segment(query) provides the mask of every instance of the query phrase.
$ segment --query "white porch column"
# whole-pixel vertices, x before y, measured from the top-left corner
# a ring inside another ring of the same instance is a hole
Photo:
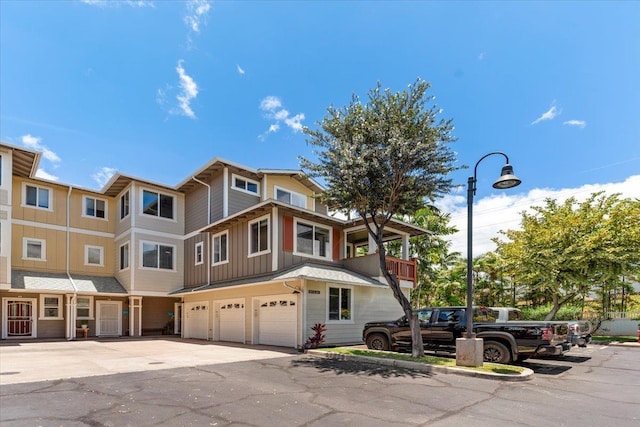
[[[76,307],[76,295],[72,294],[66,294],[66,301],[65,305],[66,309],[66,316],[65,316],[67,320],[65,328],[66,330],[66,337],[68,340],[72,340],[76,338],[76,320],[77,316]]]
[[[409,258],[409,253],[408,255],[409,249],[409,235],[403,235],[402,238],[402,259],[404,260],[408,260]]]
[[[129,296],[129,336],[141,336],[142,310],[142,296]],[[136,328],[136,318],[137,320],[137,331]]]
[[[377,249],[378,249],[377,246],[375,239],[372,237],[370,233],[366,233],[368,234],[368,254],[372,254],[376,253]]]

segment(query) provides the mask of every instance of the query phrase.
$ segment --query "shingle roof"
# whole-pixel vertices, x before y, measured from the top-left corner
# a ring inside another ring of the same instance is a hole
[[[12,289],[21,289],[33,291],[62,292],[98,293],[119,294],[127,294],[126,289],[119,283],[115,277],[109,277],[82,275],[72,275],[73,283],[75,284],[75,288],[66,274],[31,271],[12,270]]]

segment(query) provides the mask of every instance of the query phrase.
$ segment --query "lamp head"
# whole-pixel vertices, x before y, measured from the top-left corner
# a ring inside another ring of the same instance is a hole
[[[493,183],[493,188],[500,189],[507,189],[512,188],[518,186],[522,181],[514,175],[513,171],[513,167],[507,163],[502,167],[501,176]]]

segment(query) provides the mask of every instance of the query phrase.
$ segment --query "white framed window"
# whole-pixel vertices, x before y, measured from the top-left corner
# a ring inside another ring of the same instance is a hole
[[[298,218],[295,218],[294,223],[295,236],[294,243],[294,254],[304,256],[316,257],[326,259],[331,259],[331,244],[332,228],[322,225],[299,220]]]
[[[269,216],[267,215],[252,221],[248,223],[249,231],[249,257],[265,254],[270,252],[270,241],[269,237],[270,231],[270,225]]]
[[[203,242],[199,242],[195,244],[195,265],[198,265],[203,264],[203,251],[204,247]]]
[[[108,204],[106,200],[88,196],[83,196],[83,208],[82,217],[88,217],[102,219],[107,219],[107,208]]]
[[[154,191],[143,189],[142,192],[142,214],[153,216],[160,218],[171,219],[175,219],[174,208],[175,204],[174,196]]]
[[[125,218],[129,215],[130,211],[130,194],[128,190],[120,197],[120,218],[121,220]]]
[[[122,270],[129,268],[130,262],[130,257],[129,242],[127,242],[120,246],[119,251],[119,269]]]
[[[76,296],[76,315],[78,320],[86,320],[94,318],[93,309],[93,296]]]
[[[23,184],[23,206],[31,207],[40,209],[51,210],[52,203],[51,199],[52,195],[52,192],[50,188],[24,183]]]
[[[23,259],[27,260],[46,261],[46,241],[42,239],[31,238],[23,237]]]
[[[232,188],[241,191],[256,195],[260,195],[259,182],[250,179],[245,177],[234,174],[232,174]]]
[[[143,268],[170,270],[174,270],[174,260],[175,246],[165,244],[150,242],[143,242],[141,244],[141,249],[142,255],[141,260]]]
[[[223,264],[228,262],[228,231],[224,231],[224,232],[214,235],[213,238],[212,266],[213,265]]]
[[[40,294],[40,309],[39,320],[59,320],[63,319],[63,307],[62,303],[63,299],[61,295],[56,295]]]
[[[85,245],[84,248],[84,261],[85,265],[90,266],[104,266],[104,248],[99,246]]]
[[[274,185],[274,192],[277,200],[288,204],[306,209],[307,205],[307,198],[305,195],[288,190]]]
[[[353,288],[349,286],[327,285],[327,323],[353,323]]]

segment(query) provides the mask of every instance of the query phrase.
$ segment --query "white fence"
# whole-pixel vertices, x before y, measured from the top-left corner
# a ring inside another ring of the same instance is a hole
[[[600,323],[598,328],[595,332],[596,335],[625,336],[636,336],[638,328],[640,330],[640,312],[608,312],[601,318],[598,316],[589,316],[589,320],[596,326]]]

